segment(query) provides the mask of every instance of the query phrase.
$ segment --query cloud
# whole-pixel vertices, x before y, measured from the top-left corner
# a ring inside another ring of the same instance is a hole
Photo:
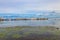
[[[0,0],[0,14],[1,12],[4,13],[2,12],[9,13],[25,13],[29,11],[29,10],[32,11],[30,10],[34,11],[47,10],[60,10],[60,0]]]

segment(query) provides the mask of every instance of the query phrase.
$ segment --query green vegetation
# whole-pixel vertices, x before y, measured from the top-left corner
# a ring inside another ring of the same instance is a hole
[[[25,32],[24,35],[28,35],[32,33],[33,32]]]
[[[52,27],[47,26],[43,27],[35,27],[25,26],[21,27],[18,26],[14,27],[8,27],[2,28],[1,26],[0,31],[0,38],[12,37],[13,38],[19,38],[23,36],[26,36],[32,33],[39,34],[41,34],[47,32],[57,35],[60,35],[60,29],[55,28],[57,27],[54,27],[50,26]],[[46,37],[46,39],[47,39],[47,38]]]
[[[23,36],[19,34],[18,34],[14,34],[13,33],[12,38],[19,38]]]
[[[0,38],[5,38],[6,34],[7,33],[0,33]]]

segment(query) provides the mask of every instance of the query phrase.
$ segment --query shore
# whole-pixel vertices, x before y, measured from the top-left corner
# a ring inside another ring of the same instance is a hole
[[[42,26],[37,27],[25,26],[17,26],[13,27],[0,27],[0,40],[60,40],[60,28],[55,27],[51,26],[40,27]]]
[[[48,20],[48,18],[21,18],[9,19],[0,18],[0,21],[13,21],[24,20]]]

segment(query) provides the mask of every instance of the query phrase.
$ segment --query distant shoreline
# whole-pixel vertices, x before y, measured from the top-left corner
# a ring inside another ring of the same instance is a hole
[[[9,19],[0,18],[0,21],[11,21],[22,20],[48,20],[48,18],[21,18]]]

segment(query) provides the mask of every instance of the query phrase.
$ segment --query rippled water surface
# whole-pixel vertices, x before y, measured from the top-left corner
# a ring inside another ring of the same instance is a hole
[[[0,22],[0,27],[13,26],[53,26],[51,25],[55,26],[59,26],[60,22],[60,19],[50,19],[48,20],[26,20],[14,21],[4,21]]]

